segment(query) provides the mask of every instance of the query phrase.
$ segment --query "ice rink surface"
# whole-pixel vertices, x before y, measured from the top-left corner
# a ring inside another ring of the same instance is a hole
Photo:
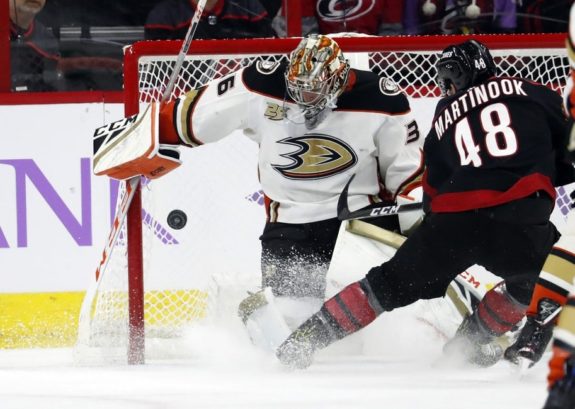
[[[272,355],[255,349],[237,327],[204,325],[192,329],[178,347],[154,346],[164,350],[164,355],[185,355],[185,358],[151,360],[143,366],[128,366],[122,363],[78,362],[73,349],[0,350],[0,409],[214,409],[218,408],[259,409],[279,408],[292,409],[316,409],[327,408],[350,409],[368,408],[395,409],[541,409],[546,396],[545,383],[548,355],[533,369],[522,376],[505,361],[486,369],[447,365],[442,359],[441,348],[443,341],[433,329],[419,321],[409,308],[382,315],[375,324],[321,352],[312,366],[306,370],[293,371],[281,366]]]

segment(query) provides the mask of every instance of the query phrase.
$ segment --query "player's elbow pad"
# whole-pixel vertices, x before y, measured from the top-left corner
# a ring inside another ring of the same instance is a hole
[[[152,103],[142,112],[96,129],[94,136],[93,170],[96,175],[106,175],[112,178],[122,180],[141,175],[154,179],[164,175],[181,165],[180,154],[177,145],[161,144],[159,140],[159,103]]]

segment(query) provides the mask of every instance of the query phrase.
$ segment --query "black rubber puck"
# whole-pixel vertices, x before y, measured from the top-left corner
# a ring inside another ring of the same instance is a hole
[[[187,222],[187,216],[183,211],[176,209],[170,212],[167,217],[167,222],[169,226],[173,229],[178,230],[184,228]]]

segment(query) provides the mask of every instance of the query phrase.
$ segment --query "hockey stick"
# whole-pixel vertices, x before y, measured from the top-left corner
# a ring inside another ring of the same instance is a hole
[[[121,227],[125,219],[133,198],[135,190],[139,187],[140,176],[136,176],[126,181],[126,190],[124,194],[120,199],[120,206],[112,224],[113,226],[109,236],[109,239],[104,251],[101,262],[96,272],[97,279],[105,270],[105,267],[109,258],[111,250],[114,245]],[[207,0],[200,0],[197,4],[196,10],[177,58],[177,60],[167,86],[162,95],[161,100],[162,102],[169,98],[176,80],[179,74],[193,37]]]
[[[387,205],[381,204],[355,211],[351,211],[348,206],[348,193],[349,187],[355,176],[354,174],[346,184],[338,200],[337,211],[339,221],[340,220],[365,219],[393,215],[404,212],[418,210],[422,209],[423,203],[418,202],[400,205]]]
[[[199,0],[197,3],[195,12],[190,23],[190,25],[184,39],[182,46],[180,50],[171,76],[165,90],[162,95],[161,102],[167,101],[172,91],[188,51],[204,9],[207,0]]]
[[[137,189],[140,189],[140,182],[141,176],[137,176],[125,181],[126,190],[120,198],[116,214],[102,256],[100,263],[96,271],[96,280],[95,285],[90,286],[84,298],[81,309],[79,320],[79,327],[85,326],[89,322],[93,304],[94,297],[98,290],[104,276],[116,242],[129,210]],[[204,9],[207,0],[199,0],[196,5],[196,9],[176,60],[174,68],[170,76],[168,83],[161,97],[161,102],[167,101],[172,91],[188,51]],[[89,335],[89,331],[82,331],[82,333]]]

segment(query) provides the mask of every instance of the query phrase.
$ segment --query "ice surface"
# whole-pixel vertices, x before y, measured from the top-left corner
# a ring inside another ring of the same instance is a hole
[[[541,408],[546,396],[545,383],[548,356],[522,378],[509,364],[503,362],[485,369],[440,366],[442,338],[428,326],[419,322],[409,308],[384,315],[373,325],[323,351],[308,370],[294,371],[284,368],[269,354],[254,349],[237,327],[207,325],[196,327],[184,340],[193,353],[180,360],[151,361],[142,366],[112,365],[80,365],[74,360],[71,349],[11,350],[0,351],[0,409],[206,409],[221,408],[258,409],[281,408],[292,409],[351,408],[412,409],[512,409]]]

